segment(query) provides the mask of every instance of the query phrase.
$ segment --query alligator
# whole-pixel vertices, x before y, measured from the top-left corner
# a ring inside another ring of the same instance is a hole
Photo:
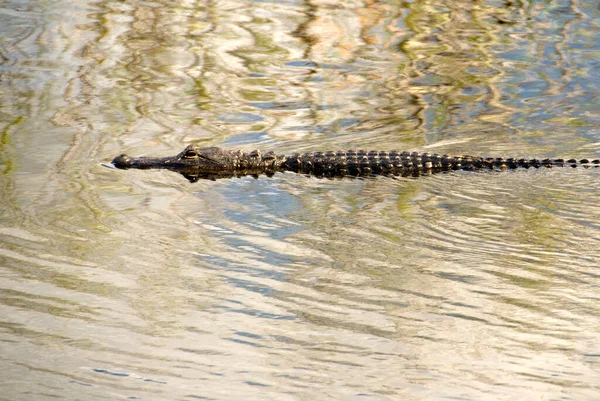
[[[277,172],[288,171],[321,177],[368,176],[377,175],[413,177],[452,170],[501,170],[522,168],[561,167],[567,166],[576,167],[600,167],[600,159],[522,159],[498,157],[491,158],[468,156],[454,156],[414,152],[350,150],[306,153],[302,154],[297,153],[289,156],[278,155],[273,152],[262,153],[257,150],[246,152],[238,150],[229,150],[217,147],[203,147],[193,144],[188,146],[179,154],[169,157],[132,157],[122,154],[113,159],[112,164],[119,169],[166,169],[178,172],[192,182],[202,179],[213,179],[251,175],[257,177],[262,174],[271,176]]]

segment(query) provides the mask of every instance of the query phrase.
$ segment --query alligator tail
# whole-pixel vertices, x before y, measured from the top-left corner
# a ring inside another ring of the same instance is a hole
[[[389,175],[416,176],[431,173],[454,170],[498,170],[524,168],[545,168],[570,166],[575,167],[600,167],[600,159],[591,160],[587,159],[578,160],[572,159],[540,159],[490,158],[467,156],[454,156],[414,152],[404,152],[392,151],[388,152],[376,151],[352,151],[324,152],[297,154],[287,157],[281,166],[282,169],[295,172],[320,176],[345,176]]]

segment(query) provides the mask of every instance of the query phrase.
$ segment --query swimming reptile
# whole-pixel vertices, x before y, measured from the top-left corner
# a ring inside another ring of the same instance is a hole
[[[202,147],[193,144],[188,146],[178,155],[167,157],[132,157],[122,154],[114,158],[112,162],[115,167],[122,169],[166,169],[179,172],[192,182],[202,178],[213,179],[249,175],[257,176],[263,174],[270,176],[279,171],[287,171],[323,177],[364,176],[378,175],[401,176],[417,176],[452,170],[491,170],[566,166],[579,167],[600,167],[600,159],[568,159],[539,159],[491,158],[468,156],[454,156],[415,152],[350,150],[306,153],[289,155],[278,155],[273,152],[262,153],[257,150],[246,152],[238,150],[229,150],[217,147]]]

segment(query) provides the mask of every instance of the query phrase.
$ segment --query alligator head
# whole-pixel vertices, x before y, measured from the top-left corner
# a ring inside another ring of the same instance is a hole
[[[252,174],[269,173],[265,169],[265,161],[274,159],[263,158],[259,151],[245,153],[241,151],[229,150],[217,147],[203,147],[193,144],[186,147],[181,153],[170,157],[131,157],[125,154],[121,154],[113,159],[112,164],[119,169],[166,169],[178,172],[194,183],[199,179],[212,179],[230,177],[241,175]]]
[[[236,157],[235,152],[216,147],[211,147],[203,148],[193,144],[188,146],[180,153],[174,156],[166,157],[131,157],[125,154],[121,154],[113,159],[112,164],[121,169],[127,169],[131,168],[140,169],[173,169],[192,168],[208,172],[213,171],[222,171],[234,168]]]

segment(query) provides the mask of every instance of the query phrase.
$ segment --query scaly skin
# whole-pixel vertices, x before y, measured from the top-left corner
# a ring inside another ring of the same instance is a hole
[[[265,174],[270,176],[279,171],[292,171],[298,173],[329,177],[384,175],[403,176],[416,176],[452,170],[480,170],[552,167],[563,166],[581,167],[600,166],[600,160],[550,159],[534,159],[490,158],[467,156],[453,156],[413,152],[355,151],[321,152],[294,154],[290,156],[278,155],[272,152],[263,154],[259,151],[246,152],[212,147],[202,148],[197,145],[190,145],[176,156],[159,158],[143,157],[130,157],[124,154],[118,156],[111,162],[119,169],[166,169],[179,172],[193,182],[201,178],[213,179],[227,177]]]

